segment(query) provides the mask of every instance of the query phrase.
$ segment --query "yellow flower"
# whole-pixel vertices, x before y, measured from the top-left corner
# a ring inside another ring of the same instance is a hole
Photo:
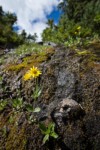
[[[29,72],[33,78],[34,78],[38,77],[41,73],[40,69],[39,71],[38,68],[33,66],[30,70]]]
[[[31,75],[28,71],[23,77],[23,78],[25,81],[30,79],[31,77]]]
[[[31,78],[35,78],[39,76],[41,73],[40,69],[39,71],[38,68],[33,66],[34,67],[30,68],[31,69],[27,72],[26,73],[23,77],[23,78],[25,81],[31,79]]]
[[[78,25],[77,30],[80,30],[81,28],[81,26],[79,26]]]

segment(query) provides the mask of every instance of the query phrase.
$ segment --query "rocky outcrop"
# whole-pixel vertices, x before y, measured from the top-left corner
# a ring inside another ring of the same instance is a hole
[[[15,70],[12,71],[6,70],[6,63],[1,66],[1,75],[2,79],[0,82],[0,96],[1,100],[5,100],[9,102],[6,106],[0,113],[0,147],[4,150],[4,149],[9,150],[13,149],[16,150],[23,150],[27,149],[32,150],[46,150],[51,149],[58,150],[100,150],[100,133],[99,129],[100,125],[100,112],[99,103],[100,77],[100,64],[98,60],[92,60],[92,53],[88,53],[83,55],[78,55],[77,51],[61,46],[55,47],[54,53],[49,54],[46,60],[41,62],[38,66],[42,70],[42,75],[39,77],[38,82],[42,90],[42,94],[38,98],[35,104],[36,108],[38,105],[41,109],[41,113],[27,113],[25,106],[25,103],[32,105],[34,100],[32,96],[35,85],[34,79],[24,82],[22,78],[25,71],[23,68],[19,71],[16,72]],[[34,118],[39,122],[43,122],[48,126],[49,122],[54,122],[56,125],[55,132],[60,136],[56,139],[49,138],[51,139],[44,145],[42,144],[43,136],[39,128],[38,123],[34,122]],[[21,97],[23,101],[23,106],[15,113],[11,106],[13,99],[19,98],[17,97]],[[24,57],[19,61],[19,63],[23,62]]]
[[[51,113],[51,116],[55,123],[61,128],[61,126],[68,125],[66,124],[70,121],[71,123],[71,121],[73,122],[75,120],[80,119],[80,117],[82,117],[84,113],[84,111],[82,107],[75,101],[71,99],[64,99],[59,103],[58,104],[55,108]]]

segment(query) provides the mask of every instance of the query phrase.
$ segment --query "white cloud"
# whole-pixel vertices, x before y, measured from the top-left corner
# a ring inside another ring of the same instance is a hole
[[[21,28],[26,30],[27,33],[32,33],[30,34],[37,33],[39,37],[39,41],[41,38],[40,34],[42,33],[43,29],[45,29],[46,27],[46,22],[47,20],[46,15],[51,13],[54,7],[56,7],[61,0],[0,0],[0,4],[3,8],[4,11],[9,11],[15,13],[16,13],[18,19],[17,23]],[[38,21],[32,24],[32,20],[33,22],[34,20],[38,20]]]

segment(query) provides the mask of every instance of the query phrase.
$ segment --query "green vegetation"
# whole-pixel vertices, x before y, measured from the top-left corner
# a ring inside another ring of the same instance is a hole
[[[0,83],[1,83],[3,78],[2,77],[1,75],[0,77]]]
[[[9,12],[5,13],[2,8],[1,6],[0,8],[0,46],[2,46],[6,47],[12,43],[12,44],[16,44],[19,39],[18,35],[13,31],[13,27],[14,23],[18,20],[17,19],[16,15],[13,14]]]
[[[7,101],[5,100],[1,100],[0,103],[0,111],[2,111],[6,106],[7,105]]]
[[[52,41],[56,43],[65,43],[66,46],[81,45],[83,45],[95,39],[99,39],[100,35],[100,1],[98,0],[63,0],[58,6],[58,7],[62,12],[62,14],[58,23],[58,25],[55,25],[53,21],[54,20],[48,20],[48,27],[44,30],[42,35],[43,41]]]
[[[15,31],[14,30],[14,25],[17,21],[17,16],[13,13],[8,12],[4,12],[1,6],[0,7],[0,47],[3,48],[12,48],[17,47],[17,46],[27,42],[27,43],[34,42],[35,42],[37,38],[37,34],[35,32],[34,35],[29,34],[28,36],[25,31],[26,30],[22,30],[21,34],[19,34]]]
[[[17,110],[21,109],[23,106],[23,99],[21,98],[16,99],[12,100],[12,104],[13,108],[15,108]]]
[[[10,71],[14,71],[17,72],[21,70],[26,69],[26,70],[30,68],[34,65],[38,66],[40,63],[46,60],[47,60],[49,53],[50,55],[54,53],[54,49],[52,47],[48,46],[44,46],[32,43],[30,44],[25,44],[21,46],[19,46],[16,50],[11,53],[11,55],[9,55],[9,57],[12,56],[12,60],[8,63],[7,64],[5,68],[5,72],[6,70]],[[23,57],[22,61],[19,64],[18,59],[19,57]]]
[[[55,131],[55,124],[53,123],[49,123],[47,127],[46,128],[45,124],[41,123],[40,122],[39,127],[43,135],[44,134],[45,135],[43,139],[43,144],[45,144],[49,139],[51,137],[56,138],[54,139],[58,138],[58,136],[56,132]]]
[[[0,6],[0,46],[5,48],[8,47],[16,47],[16,49],[10,53],[0,57],[0,62],[2,73],[4,70],[4,76],[1,72],[0,78],[0,82],[1,92],[4,97],[5,98],[0,100],[0,121],[1,119],[0,126],[3,130],[3,135],[7,138],[5,147],[8,150],[12,149],[12,144],[14,150],[18,149],[18,145],[20,145],[19,149],[24,150],[27,142],[27,135],[25,132],[28,130],[34,132],[36,131],[34,127],[35,126],[40,130],[43,135],[43,144],[44,144],[53,138],[53,139],[57,139],[58,135],[55,130],[55,124],[50,122],[50,120],[45,120],[43,124],[39,121],[39,116],[42,111],[38,104],[46,103],[49,104],[49,97],[54,93],[54,89],[52,83],[49,84],[49,78],[52,82],[51,78],[55,77],[54,70],[57,64],[57,68],[59,66],[58,62],[59,58],[55,59],[54,66],[51,64],[51,56],[54,52],[54,47],[40,45],[35,43],[37,36],[36,34],[32,35],[27,35],[24,29],[21,34],[18,35],[13,28],[14,23],[16,23],[17,17],[13,14],[8,12],[5,13]],[[94,63],[100,60],[100,43],[98,42],[100,37],[100,0],[64,0],[58,6],[63,12],[59,21],[58,25],[55,25],[53,20],[47,20],[48,27],[44,30],[42,35],[43,41],[52,41],[59,44],[63,44],[73,50],[72,53],[68,58],[77,57],[80,62],[79,63],[78,69],[76,67],[76,71],[78,70],[78,74],[80,78],[85,77],[85,72],[89,72],[92,67],[99,70],[100,66],[99,63]],[[37,78],[42,72],[37,69],[38,66],[44,70],[43,71],[42,79],[41,76],[37,81]],[[19,81],[18,85],[10,85],[11,80],[14,80],[14,84]],[[50,60],[50,66],[45,63]],[[50,89],[46,85],[47,83],[50,87],[51,85]],[[43,83],[45,79],[45,77],[47,82]],[[43,61],[44,64],[40,66]],[[37,138],[39,133],[36,134]],[[41,67],[46,67],[45,69]],[[32,129],[30,128],[32,124]],[[6,131],[9,129],[11,131]],[[29,82],[27,81],[29,78]],[[33,136],[31,133],[31,137]],[[38,115],[35,114],[38,113]]]
[[[36,86],[32,96],[35,100],[39,97],[42,91],[40,87],[39,87],[37,83]]]
[[[24,54],[38,53],[44,53],[42,52],[46,50],[45,49],[49,48],[51,46],[45,46],[39,45],[35,43],[24,43],[24,44],[20,46],[17,48],[16,49],[13,53],[14,54],[17,56],[20,56]]]
[[[30,104],[26,104],[26,108],[28,112],[40,112],[41,109],[39,107],[33,108],[34,107]]]

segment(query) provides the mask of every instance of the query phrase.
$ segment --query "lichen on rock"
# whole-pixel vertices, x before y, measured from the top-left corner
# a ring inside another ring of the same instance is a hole
[[[99,96],[100,84],[100,63],[98,59],[91,59],[91,54],[83,56],[84,55],[77,55],[77,52],[75,50],[61,46],[56,46],[54,50],[50,49],[45,52],[45,58],[44,53],[40,56],[36,56],[33,61],[33,56],[26,56],[20,59],[16,65],[18,65],[21,63],[26,62],[26,66],[22,67],[20,71],[9,70],[6,63],[2,64],[0,70],[1,68],[0,76],[2,76],[2,80],[0,82],[0,99],[8,101],[8,103],[4,109],[0,113],[0,146],[2,150],[6,149],[9,150],[14,149],[23,150],[27,149],[32,150],[45,150],[50,149],[59,150],[57,149],[66,150],[85,150],[89,149],[94,150],[99,150],[100,146],[100,133],[99,129],[100,121]],[[35,65],[39,67],[42,71],[42,75],[38,79],[39,84],[42,90],[41,94],[38,98],[35,105],[41,107],[41,112],[36,114],[32,113],[33,112],[28,113],[26,109],[24,104],[28,103],[33,106],[33,102],[34,100],[32,96],[35,85],[35,83],[33,79],[29,81],[23,81],[23,77],[24,73],[28,70],[36,59]],[[51,138],[44,146],[42,142],[43,136],[39,128],[38,122],[42,122],[48,125],[51,121],[55,122],[56,126],[56,131],[59,136],[56,140]],[[11,103],[14,99],[22,97],[24,107],[18,112],[14,113],[14,109],[12,107]],[[29,123],[30,116],[36,117],[37,123]],[[9,117],[12,113],[15,120],[9,123]],[[8,133],[3,136],[1,134],[6,132]],[[5,129],[6,126],[7,131]],[[2,132],[2,128],[4,129]]]

